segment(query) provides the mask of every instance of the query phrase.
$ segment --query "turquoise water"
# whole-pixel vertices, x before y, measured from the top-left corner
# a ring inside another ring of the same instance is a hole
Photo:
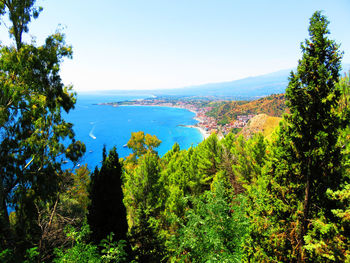
[[[87,163],[89,168],[93,170],[96,165],[99,165],[102,158],[102,148],[105,144],[108,150],[117,145],[117,150],[120,157],[125,157],[132,152],[127,148],[123,147],[129,140],[132,132],[143,131],[152,135],[156,135],[162,142],[158,149],[158,153],[162,156],[172,147],[175,142],[179,143],[181,149],[187,149],[192,145],[196,145],[202,141],[203,137],[197,129],[182,127],[178,125],[193,125],[197,122],[192,118],[196,115],[189,110],[165,107],[137,106],[127,106],[115,107],[104,105],[93,105],[102,102],[108,102],[144,98],[141,96],[115,96],[79,95],[75,109],[65,116],[66,120],[74,124],[74,130],[76,134],[76,139],[84,142],[86,146],[86,154],[79,163],[83,164]]]

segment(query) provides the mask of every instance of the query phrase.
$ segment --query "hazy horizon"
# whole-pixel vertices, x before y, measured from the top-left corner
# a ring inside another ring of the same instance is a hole
[[[132,95],[136,93],[134,92],[139,92],[141,94],[144,92],[155,92],[175,90],[182,90],[210,85],[217,85],[239,81],[256,78],[268,76],[278,75],[282,73],[287,73],[288,75],[291,70],[295,71],[296,67],[293,68],[283,69],[277,71],[271,72],[265,74],[261,74],[252,76],[248,76],[246,77],[233,80],[213,82],[207,83],[201,83],[201,84],[183,87],[168,88],[162,89],[104,89],[78,90],[74,90],[77,92],[81,94],[87,93],[88,94],[95,94],[100,92],[104,93],[103,96],[107,92],[116,92],[112,94],[114,95],[119,94],[118,91],[121,94],[125,94],[125,92],[130,92],[129,95]],[[342,71],[344,73],[349,74],[350,68],[350,63],[342,63],[343,66]]]
[[[350,1],[344,0],[329,1],[325,0],[295,1],[251,0],[245,1],[211,0],[186,0],[172,1],[150,0],[120,1],[106,0],[98,2],[77,0],[73,1],[64,0],[52,1],[38,0],[36,5],[44,7],[38,19],[29,24],[30,33],[37,38],[37,43],[41,44],[46,36],[55,32],[59,23],[63,25],[67,43],[73,45],[73,59],[64,61],[62,66],[61,75],[65,85],[73,84],[75,91],[116,90],[156,90],[182,88],[204,84],[230,81],[262,75],[296,67],[301,56],[300,45],[308,35],[309,19],[315,11],[322,10],[330,22],[330,38],[340,44],[340,50],[344,51],[343,64],[350,63],[350,37],[348,30],[350,23]],[[3,44],[9,44],[7,29],[2,25],[0,32],[0,38]],[[30,36],[24,36],[25,41],[30,42]]]

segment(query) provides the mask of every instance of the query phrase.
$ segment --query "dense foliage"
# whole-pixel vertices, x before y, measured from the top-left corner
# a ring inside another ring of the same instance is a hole
[[[10,36],[15,39],[15,45],[0,47],[0,181],[0,249],[13,248],[15,256],[25,255],[24,250],[33,244],[38,244],[40,252],[47,229],[41,225],[42,215],[41,210],[56,210],[61,187],[69,173],[63,171],[61,164],[64,158],[75,162],[85,150],[85,146],[79,142],[75,141],[71,123],[65,122],[61,115],[62,110],[68,112],[74,107],[75,99],[70,87],[64,87],[59,75],[60,65],[63,59],[72,56],[71,47],[65,44],[64,35],[58,32],[47,37],[43,45],[37,46],[35,42],[29,44],[22,42],[22,34],[28,31],[28,22],[39,15],[41,8],[33,6],[35,1],[23,1],[9,0],[0,2],[0,14],[8,13],[11,26],[9,30]],[[49,229],[52,224],[51,218],[48,223]],[[14,211],[10,216],[8,211]]]
[[[62,110],[68,111],[74,107],[75,99],[69,88],[63,87],[59,74],[59,65],[63,58],[71,55],[71,48],[65,45],[63,35],[59,33],[49,36],[43,46],[22,43],[22,33],[28,31],[28,23],[40,13],[41,8],[33,6],[35,1],[0,0],[0,14],[8,13],[13,24],[10,30],[16,46],[1,47],[0,52],[0,253],[0,262],[283,262],[350,262],[350,222],[349,218],[350,184],[350,126],[350,84],[348,75],[339,80],[341,53],[334,41],[328,38],[328,20],[318,11],[311,17],[309,31],[310,37],[302,46],[303,55],[296,72],[292,72],[285,97],[290,112],[285,115],[274,135],[267,139],[261,133],[252,135],[248,138],[230,133],[220,140],[215,133],[196,146],[182,151],[177,143],[162,157],[158,155],[157,148],[161,142],[157,137],[140,131],[132,133],[127,145],[133,153],[120,160],[115,147],[108,152],[104,147],[101,167],[91,173],[84,165],[74,170],[64,169],[63,158],[76,161],[84,150],[83,144],[74,140],[72,125],[65,122],[61,115]],[[282,94],[252,102],[217,103],[224,110],[248,113],[257,108],[284,110]]]
[[[122,170],[116,148],[111,149],[107,157],[106,150],[104,147],[103,152],[102,169],[97,169],[91,175],[90,194],[89,196],[91,201],[89,206],[87,219],[92,233],[91,236],[92,243],[98,244],[108,235],[112,232],[117,240],[125,240],[128,227],[126,219],[126,210],[123,203],[122,182]]]
[[[291,113],[285,116],[276,139],[272,144],[270,159],[260,183],[250,189],[252,212],[251,217],[251,230],[245,246],[247,253],[247,259],[257,259],[261,261],[288,261],[309,262],[333,260],[342,262],[347,257],[343,250],[350,244],[338,241],[344,238],[345,225],[341,222],[340,218],[335,216],[335,211],[344,207],[342,203],[329,193],[336,191],[342,191],[349,179],[342,163],[344,157],[338,142],[342,131],[348,123],[344,122],[338,108],[340,97],[340,92],[336,85],[339,79],[341,55],[335,42],[328,38],[328,21],[320,12],[316,12],[310,20],[309,34],[311,38],[302,45],[303,58],[299,61],[296,73],[291,73],[289,85],[286,92],[287,104]],[[255,195],[254,191],[262,191],[260,195]],[[263,207],[256,205],[264,203]]]

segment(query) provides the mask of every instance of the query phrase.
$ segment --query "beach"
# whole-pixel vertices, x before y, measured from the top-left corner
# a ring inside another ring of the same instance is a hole
[[[198,126],[194,126],[194,128],[198,129],[202,136],[203,136],[203,140],[207,139],[210,135],[209,131],[208,133],[204,128]]]
[[[197,123],[201,123],[202,121],[202,120],[196,116],[199,114],[195,111],[194,110],[181,107],[166,105],[148,105],[138,104],[135,104],[131,105],[121,105],[118,107],[123,107],[134,106],[139,107],[137,106],[150,107],[163,107],[174,108],[185,109],[195,114],[195,117],[192,118],[197,121],[199,122]],[[183,127],[194,128],[198,130],[201,134],[204,140],[210,136],[210,133],[207,131],[202,127],[197,124],[195,125],[183,125]]]

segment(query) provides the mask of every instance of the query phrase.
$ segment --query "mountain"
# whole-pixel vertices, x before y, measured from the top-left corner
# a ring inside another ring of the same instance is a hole
[[[273,94],[284,93],[286,87],[288,83],[288,77],[291,70],[288,69],[264,75],[246,78],[227,82],[213,83],[180,88],[173,89],[151,90],[130,90],[126,91],[120,90],[112,90],[98,91],[99,94],[118,95],[123,95],[127,94],[153,96],[175,96],[186,97],[190,96],[209,97],[220,97],[228,99],[243,100],[241,99],[248,100]]]
[[[119,95],[132,94],[155,96],[180,96],[221,97],[239,100],[241,99],[248,100],[266,96],[273,94],[277,94],[284,93],[287,86],[290,73],[293,69],[287,69],[263,75],[246,78],[232,81],[206,84],[173,89],[153,90],[141,90],[127,91],[117,90],[99,91],[99,93],[104,93],[113,95]],[[349,74],[350,68],[350,63],[341,65],[343,69],[341,73],[342,77],[345,73]]]
[[[291,70],[288,69],[264,75],[246,78],[238,80],[226,82],[217,83],[213,83],[189,87],[173,90],[164,90],[164,95],[174,95],[179,94],[192,96],[196,96],[200,95],[205,96],[211,96],[234,97],[240,98],[251,97],[259,97],[274,94],[280,93],[284,93],[286,87],[288,83],[288,77]]]
[[[213,83],[188,87],[177,89],[158,91],[163,95],[204,96],[232,97],[238,99],[252,99],[269,95],[274,94],[284,93],[288,83],[288,78],[292,69],[294,72],[296,68],[279,71],[263,75],[246,78],[227,82]],[[342,77],[345,73],[349,74],[350,68],[350,64],[342,64]]]

